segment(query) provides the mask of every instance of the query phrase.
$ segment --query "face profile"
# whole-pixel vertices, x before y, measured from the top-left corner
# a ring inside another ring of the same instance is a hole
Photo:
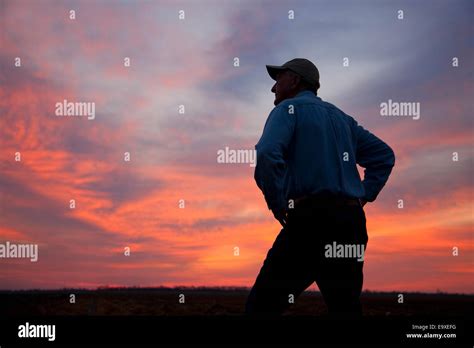
[[[293,73],[288,70],[285,70],[276,74],[276,81],[271,90],[275,95],[274,106],[278,105],[282,101],[289,98],[293,97],[296,93],[296,88],[300,79],[297,75]]]

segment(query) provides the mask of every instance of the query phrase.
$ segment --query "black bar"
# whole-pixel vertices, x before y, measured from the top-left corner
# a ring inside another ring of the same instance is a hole
[[[403,344],[432,346],[438,344],[451,346],[473,342],[472,327],[472,319],[460,317],[368,317],[361,319],[344,320],[321,317],[288,316],[277,319],[249,318],[242,316],[192,316],[181,317],[121,316],[69,316],[61,317],[55,316],[45,317],[28,317],[0,318],[0,347],[5,348],[18,344],[22,346],[28,345],[87,344],[111,344],[133,346],[144,344],[186,344],[190,345],[201,344],[223,345],[232,344],[255,344],[295,346],[295,344],[308,344],[314,346],[318,344]],[[55,324],[55,340],[50,343],[47,338],[18,338],[19,326],[26,323],[40,325]],[[438,329],[426,330],[431,333],[455,333],[457,338],[444,338],[440,339],[428,338],[407,338],[406,333],[424,333],[413,329],[413,324],[420,325],[446,325],[455,325],[455,329]]]

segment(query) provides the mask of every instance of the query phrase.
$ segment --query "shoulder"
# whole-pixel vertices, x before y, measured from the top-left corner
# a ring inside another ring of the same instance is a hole
[[[357,121],[351,116],[346,113],[338,107],[335,105],[331,103],[326,101],[320,100],[319,106],[324,109],[333,116],[335,116],[339,118],[352,125],[353,124],[357,125]]]

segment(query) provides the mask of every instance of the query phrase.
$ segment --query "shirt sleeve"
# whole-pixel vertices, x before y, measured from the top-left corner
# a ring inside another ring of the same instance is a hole
[[[269,209],[274,210],[280,210],[285,208],[286,204],[283,187],[283,182],[286,164],[285,159],[288,147],[294,132],[296,120],[296,115],[288,113],[287,109],[283,106],[277,106],[271,112],[267,120],[261,137],[255,147],[257,154],[257,162],[254,177],[258,186],[263,193]]]
[[[362,182],[365,192],[363,199],[369,202],[373,202],[386,183],[395,163],[395,155],[393,151],[387,144],[370,132],[365,129],[353,119],[353,133],[356,139],[356,163],[365,168],[364,173],[364,178]]]

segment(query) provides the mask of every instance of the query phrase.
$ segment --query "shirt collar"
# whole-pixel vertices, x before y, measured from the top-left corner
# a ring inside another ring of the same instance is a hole
[[[308,90],[304,90],[300,92],[294,97],[298,97],[309,96],[314,97],[318,99],[320,99],[319,97],[312,92]]]

